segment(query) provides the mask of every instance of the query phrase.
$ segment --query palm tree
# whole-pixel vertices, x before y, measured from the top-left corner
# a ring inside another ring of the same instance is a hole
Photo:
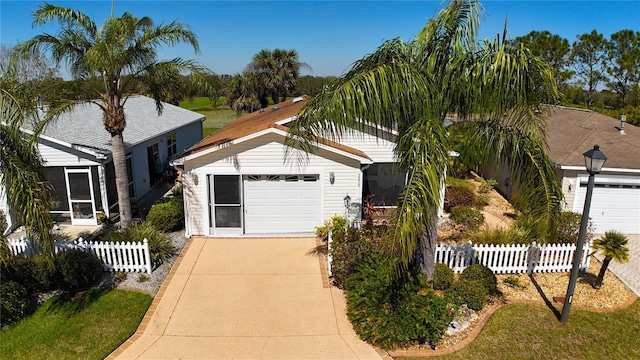
[[[391,220],[395,240],[405,267],[412,261],[416,262],[432,282],[436,242],[436,228],[441,186],[449,160],[448,152],[456,149],[464,163],[475,168],[491,161],[509,164],[512,178],[520,183],[520,197],[526,200],[528,214],[540,234],[546,234],[560,212],[561,190],[551,162],[546,154],[540,103],[554,103],[559,94],[550,68],[521,45],[516,47],[498,39],[477,44],[476,35],[483,8],[477,0],[453,0],[408,43],[398,39],[387,41],[371,54],[356,62],[349,71],[307,104],[291,127],[287,143],[291,148],[312,152],[318,138],[329,138],[338,141],[341,134],[351,128],[365,130],[375,125],[396,130],[395,153],[401,171],[407,171],[407,183],[399,197]],[[453,148],[450,138],[455,136],[465,139],[463,146]],[[445,128],[445,116],[455,114],[455,124]]]
[[[264,102],[267,93],[270,95],[274,103],[278,103],[283,100],[286,95],[294,90],[296,86],[296,82],[300,74],[300,69],[311,69],[309,65],[299,61],[297,50],[275,49],[273,50],[263,49],[254,56],[251,63],[246,66],[245,72],[254,72],[258,74],[258,80],[264,91],[264,95],[261,99],[263,108],[268,105]]]
[[[250,72],[248,73],[234,75],[226,84],[225,91],[226,102],[236,114],[237,118],[241,115],[243,111],[251,112],[260,108],[261,107],[261,103],[259,99],[259,93],[256,75]]]
[[[49,260],[49,265],[53,266],[53,241],[51,233],[52,219],[49,211],[52,198],[53,187],[48,181],[43,162],[38,150],[37,141],[45,123],[40,121],[34,98],[19,81],[14,66],[7,69],[1,69],[0,78],[0,112],[2,120],[0,124],[0,185],[5,191],[7,200],[15,213],[18,223],[23,224],[31,242],[35,243]],[[0,251],[2,260],[6,259],[7,248],[3,237]],[[26,128],[30,129],[29,134],[22,131]],[[4,214],[1,219],[4,223]]]
[[[626,263],[629,259],[629,248],[626,246],[628,242],[628,238],[624,235],[616,231],[607,231],[604,236],[594,241],[592,247],[595,251],[601,251],[604,256],[604,259],[598,276],[593,288],[600,289],[607,269],[611,261],[614,260],[620,263]]]
[[[28,54],[41,50],[50,52],[56,63],[66,62],[74,80],[81,80],[79,92],[75,94],[76,98],[68,101],[58,108],[62,110],[70,110],[78,102],[93,103],[102,108],[104,128],[110,133],[119,205],[120,225],[125,226],[131,221],[131,208],[127,184],[123,132],[126,126],[124,107],[129,95],[139,88],[139,84],[144,84],[148,95],[155,99],[158,113],[162,112],[163,106],[161,100],[179,91],[183,72],[189,74],[189,81],[209,91],[206,81],[207,69],[192,61],[179,58],[163,61],[157,59],[157,47],[165,45],[171,46],[183,42],[190,44],[197,53],[200,48],[195,35],[186,25],[174,22],[156,26],[150,17],[139,18],[126,12],[119,18],[109,17],[100,28],[87,15],[71,9],[44,3],[33,14],[34,24],[39,25],[57,21],[61,27],[57,36],[46,34],[38,35],[18,46],[21,53]]]

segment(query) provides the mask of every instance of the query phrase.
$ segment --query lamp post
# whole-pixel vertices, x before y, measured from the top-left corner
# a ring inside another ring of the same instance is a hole
[[[349,210],[351,202],[351,199],[349,195],[348,194],[344,197],[345,213],[345,236],[346,236],[348,231],[349,225]]]
[[[589,173],[587,191],[584,205],[576,250],[574,256],[573,264],[570,276],[570,280],[564,301],[560,322],[567,323],[572,302],[580,265],[589,216],[590,207],[594,185],[594,178],[601,170],[607,158],[599,149],[599,145],[595,145],[593,149],[584,153],[585,163],[586,168]]]

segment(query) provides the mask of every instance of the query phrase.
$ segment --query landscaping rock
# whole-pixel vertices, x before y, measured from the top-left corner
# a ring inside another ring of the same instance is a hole
[[[448,336],[453,336],[463,331],[469,327],[478,317],[475,311],[468,308],[466,304],[463,304],[455,316],[452,322],[448,326],[448,328],[445,334]]]

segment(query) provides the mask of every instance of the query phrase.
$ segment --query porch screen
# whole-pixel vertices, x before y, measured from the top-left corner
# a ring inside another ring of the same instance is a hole
[[[394,163],[374,163],[364,171],[363,195],[365,199],[369,194],[373,195],[372,202],[377,206],[396,206],[398,197],[405,185],[406,181],[406,172],[399,172]]]
[[[241,207],[240,176],[236,175],[214,175],[214,208],[215,226],[219,228],[237,228],[241,227]]]

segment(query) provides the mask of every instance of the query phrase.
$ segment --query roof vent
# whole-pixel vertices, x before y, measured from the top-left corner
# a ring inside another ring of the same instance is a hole
[[[273,111],[279,110],[279,107],[276,105],[275,104],[272,108],[272,112]]]
[[[624,115],[621,115],[621,120],[620,127],[618,128],[620,135],[626,135],[624,128],[626,120],[626,115],[622,114]]]
[[[302,101],[305,99],[302,97],[297,97],[293,99],[293,103],[297,103]]]

